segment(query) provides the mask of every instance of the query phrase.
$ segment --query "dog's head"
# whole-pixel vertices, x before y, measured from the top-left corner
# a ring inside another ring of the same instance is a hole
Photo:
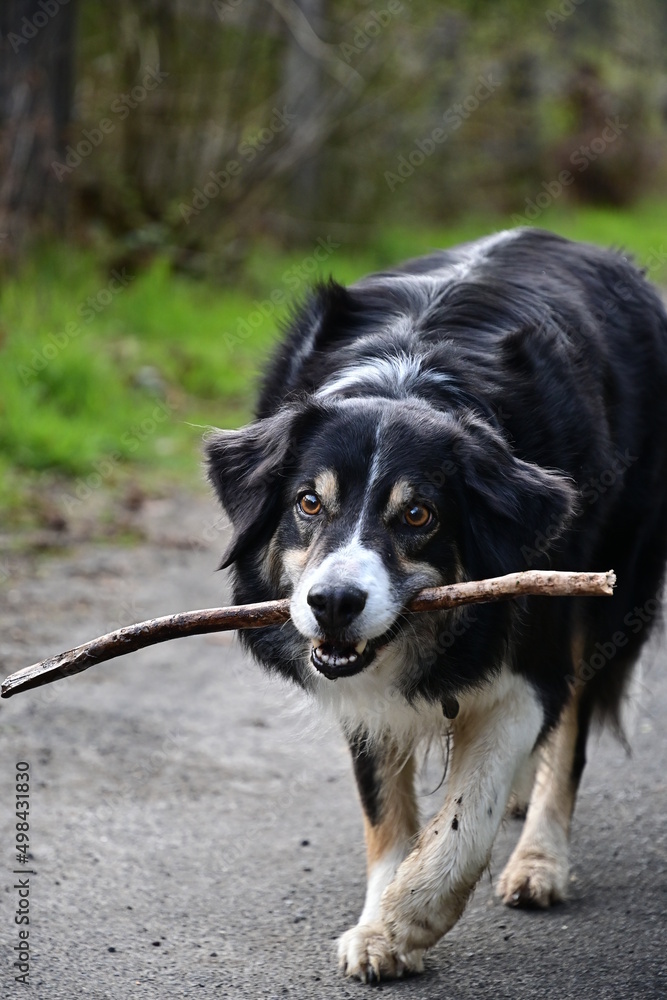
[[[415,621],[402,613],[406,605],[423,587],[527,569],[526,553],[535,551],[537,538],[556,538],[571,513],[574,492],[563,477],[514,457],[501,433],[476,415],[443,413],[418,400],[357,399],[307,400],[238,431],[216,432],[207,443],[210,477],[236,531],[222,565],[237,564],[237,599],[252,600],[289,596],[304,667],[334,680],[367,669],[408,632],[415,634]]]

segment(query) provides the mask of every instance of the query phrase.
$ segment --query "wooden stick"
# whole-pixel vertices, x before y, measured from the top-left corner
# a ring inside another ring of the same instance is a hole
[[[289,599],[225,608],[198,610],[152,619],[114,631],[10,675],[2,684],[2,698],[8,698],[15,694],[83,671],[96,664],[157,643],[180,637],[245,628],[258,628],[283,623],[289,619]],[[446,609],[470,603],[481,603],[522,596],[611,596],[616,579],[614,573],[591,573],[531,570],[480,581],[472,581],[423,590],[405,608],[412,613]]]

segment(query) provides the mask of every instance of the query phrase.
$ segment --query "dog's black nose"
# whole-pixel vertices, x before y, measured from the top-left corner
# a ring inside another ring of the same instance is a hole
[[[355,586],[342,587],[313,586],[307,596],[307,600],[319,625],[327,635],[334,635],[347,626],[364,610],[368,594]]]

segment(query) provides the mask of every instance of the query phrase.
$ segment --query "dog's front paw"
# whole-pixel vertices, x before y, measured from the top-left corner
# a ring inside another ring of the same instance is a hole
[[[393,948],[381,922],[366,924],[359,924],[345,932],[338,941],[339,966],[345,975],[358,977],[363,983],[369,983],[383,979],[399,978],[408,973],[423,972],[423,951],[412,951],[401,955]]]
[[[507,906],[519,907],[546,908],[565,899],[568,876],[567,856],[563,857],[536,852],[513,854],[501,875],[495,892]]]
[[[460,914],[464,904],[455,907],[456,913],[450,912],[452,905],[455,901],[454,897],[446,898],[428,883],[413,882],[409,877],[403,876],[399,873],[398,877],[385,891],[382,898],[382,919],[395,949],[399,954],[415,951],[422,951],[433,946],[450,928]]]

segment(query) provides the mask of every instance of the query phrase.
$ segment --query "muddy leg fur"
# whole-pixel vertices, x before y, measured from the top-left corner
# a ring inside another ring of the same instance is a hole
[[[400,752],[396,744],[388,740],[382,744],[371,747],[363,734],[358,734],[350,743],[357,785],[363,809],[367,859],[367,887],[365,904],[357,925],[346,932],[338,942],[339,967],[348,975],[358,977],[366,983],[386,976],[397,977],[408,971],[422,971],[422,952],[417,952],[400,959],[389,950],[380,923],[380,905],[383,892],[393,878],[398,867],[411,848],[418,829],[418,814],[414,789],[414,761],[409,751]]]
[[[472,891],[489,862],[492,846],[516,779],[536,745],[543,723],[543,711],[530,685],[519,678],[506,674],[482,694],[476,694],[467,706],[461,699],[461,713],[453,724],[453,737],[447,793],[443,807],[421,834],[416,848],[402,864],[382,900],[382,921],[395,953],[430,947],[458,921]]]
[[[382,880],[386,885],[377,908],[377,889],[368,902],[372,923],[361,923],[341,938],[339,953],[343,969],[363,979],[396,977],[407,970],[420,971],[424,949],[432,946],[457,922],[476,883],[489,862],[492,846],[516,778],[534,749],[543,725],[543,710],[529,683],[506,672],[482,693],[477,692],[468,700],[462,697],[460,714],[452,724],[452,739],[446,797],[442,809],[420,834],[416,846],[400,865],[392,879],[389,864]],[[376,830],[370,841],[371,851],[379,838]],[[393,834],[391,844],[406,844]],[[403,825],[404,835],[413,825]],[[390,865],[396,863],[397,851]]]

